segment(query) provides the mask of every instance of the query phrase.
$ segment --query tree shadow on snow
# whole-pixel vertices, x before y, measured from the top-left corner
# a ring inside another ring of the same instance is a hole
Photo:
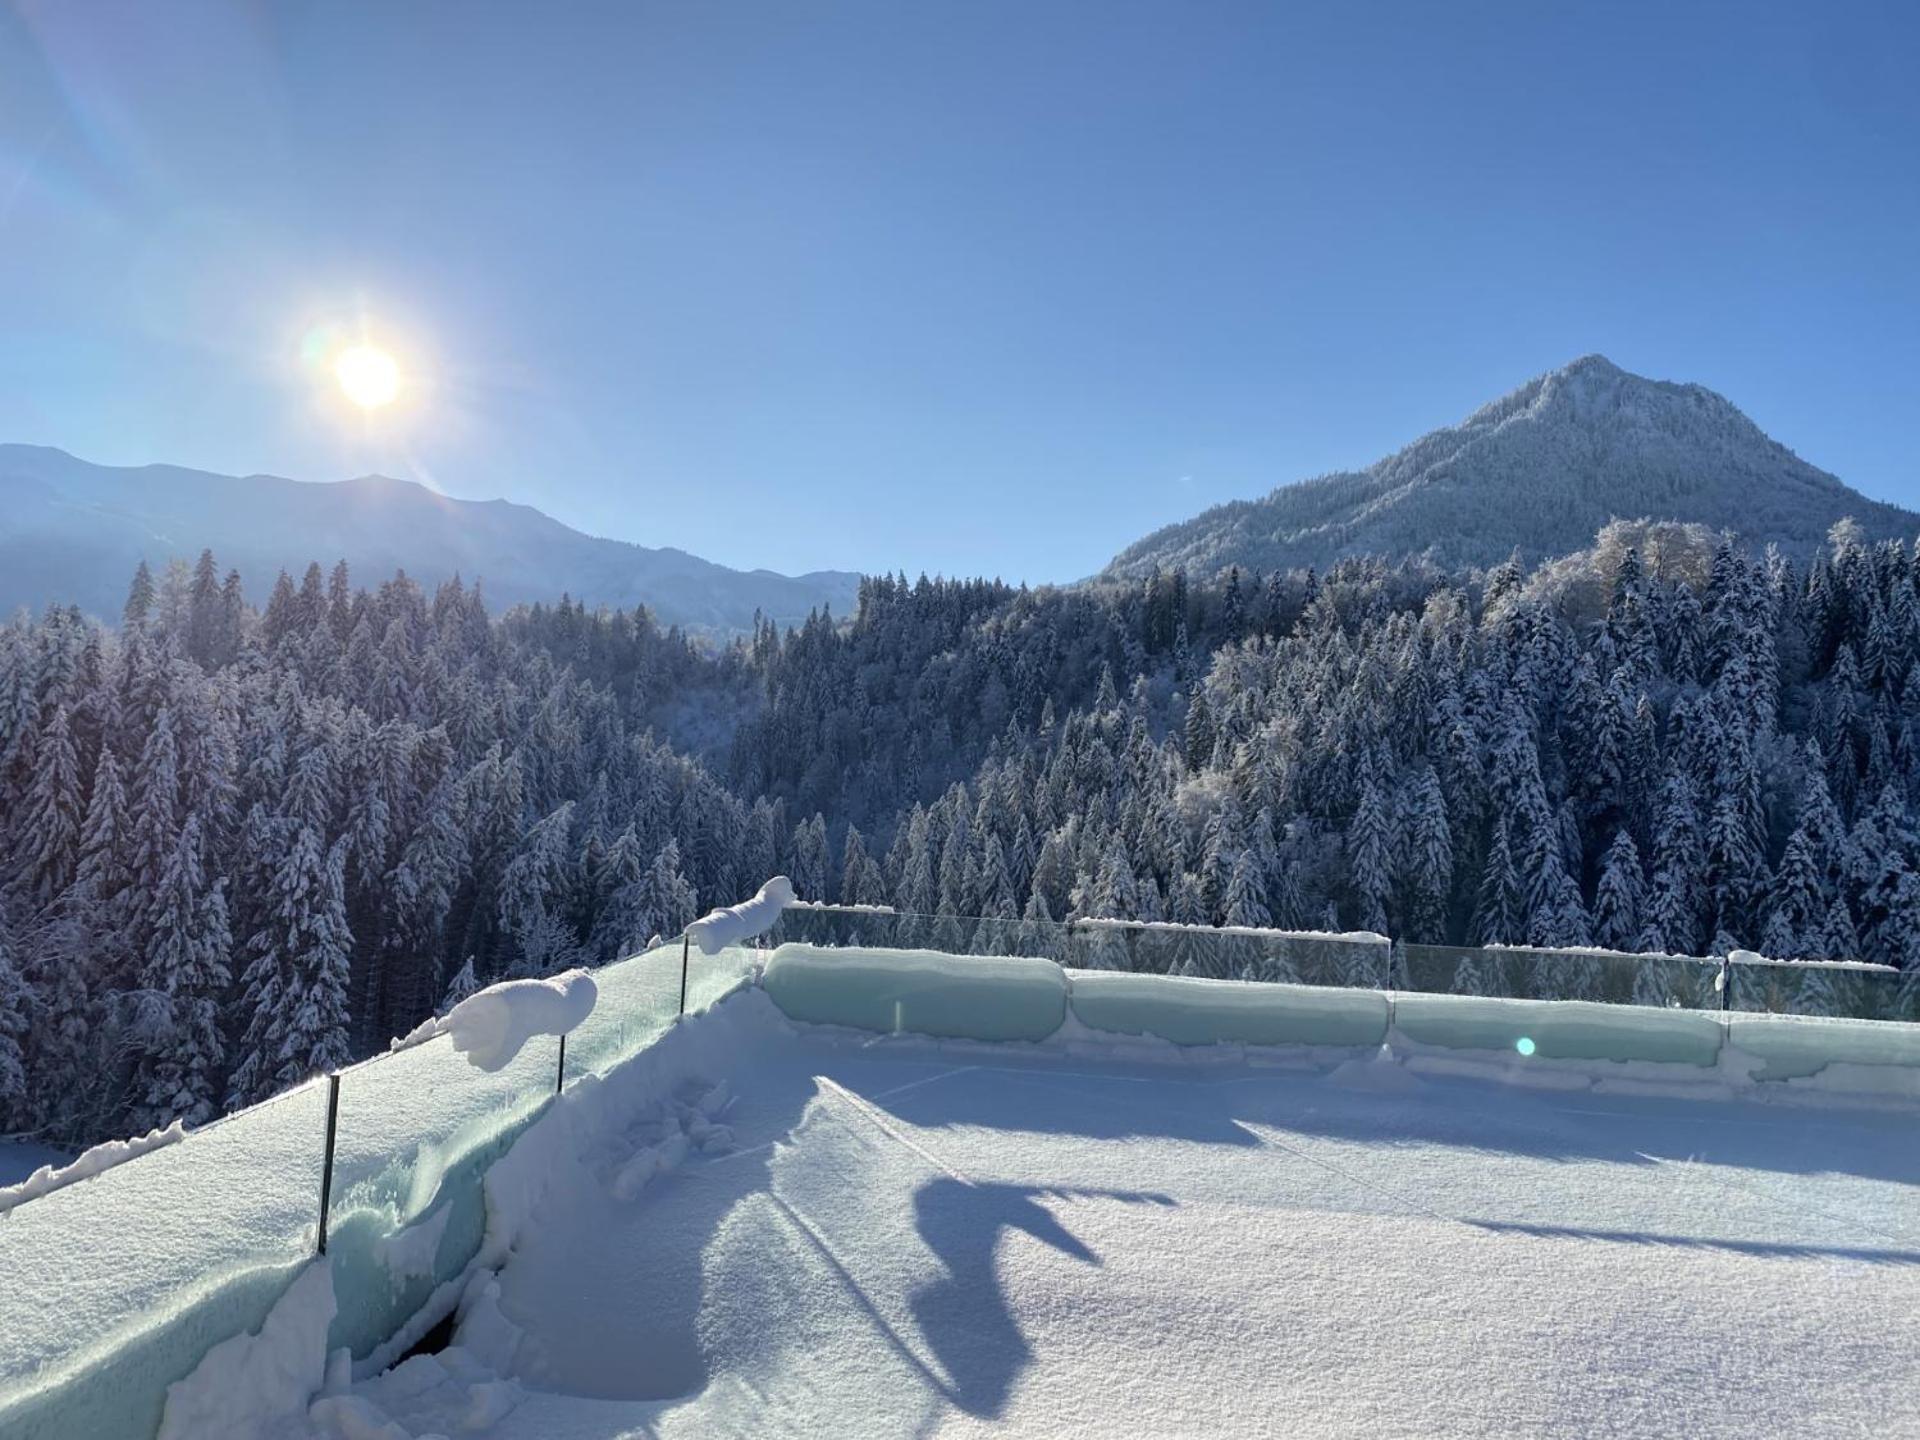
[[[1097,1198],[1171,1207],[1171,1197],[1144,1192],[1041,1188],[938,1177],[923,1184],[913,1196],[917,1231],[948,1273],[913,1294],[909,1307],[924,1341],[948,1378],[942,1388],[955,1405],[975,1416],[991,1418],[1002,1413],[1016,1380],[1034,1357],[1013,1316],[995,1270],[995,1255],[1004,1232],[1021,1232],[1071,1259],[1096,1267],[1102,1263],[1099,1256],[1070,1232],[1039,1199]]]
[[[1576,1239],[1654,1247],[1710,1250],[1767,1258],[1807,1259],[1818,1258],[1850,1260],[1872,1265],[1920,1266],[1920,1251],[1838,1246],[1788,1242],[1768,1242],[1708,1237],[1693,1237],[1641,1231],[1626,1231],[1574,1226],[1478,1220],[1467,1222],[1490,1232],[1519,1234],[1549,1239]]]
[[[1055,1069],[1043,1064],[959,1067],[951,1078],[872,1101],[917,1127],[973,1126],[1101,1139],[1158,1137],[1253,1148],[1263,1143],[1240,1122],[1262,1122],[1305,1135],[1356,1141],[1390,1150],[1400,1144],[1450,1147],[1564,1162],[1600,1160],[1636,1168],[1685,1158],[1702,1164],[1794,1175],[1841,1175],[1920,1187],[1920,1146],[1911,1145],[1911,1112],[1772,1105],[1745,1099],[1658,1097],[1546,1091],[1476,1077],[1406,1077],[1406,1087],[1386,1094],[1347,1087],[1316,1071],[1226,1069],[1218,1076],[1171,1064],[1160,1074],[1138,1063],[1110,1068]]]

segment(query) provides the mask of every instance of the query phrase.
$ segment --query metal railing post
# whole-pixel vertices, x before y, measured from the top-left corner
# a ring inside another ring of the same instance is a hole
[[[1721,956],[1721,1008],[1723,1013],[1731,1011],[1733,979],[1732,961],[1729,956]]]
[[[559,1049],[555,1089],[555,1095],[563,1092],[566,1066],[566,1034],[562,1033],[559,1037]]]
[[[326,1255],[328,1239],[328,1222],[336,1145],[338,1103],[340,1088],[340,1076],[337,1072],[328,1075],[328,1092],[322,1176],[317,1237],[317,1253],[322,1256]]]
[[[686,1012],[686,1003],[688,983],[688,973],[690,957],[690,935],[683,934],[683,948],[680,992],[678,1013],[683,1016]]]

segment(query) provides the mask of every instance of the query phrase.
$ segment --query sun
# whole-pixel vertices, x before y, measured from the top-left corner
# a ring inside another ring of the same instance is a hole
[[[342,390],[349,400],[364,409],[377,409],[390,404],[397,398],[400,386],[400,370],[394,358],[384,350],[368,344],[356,344],[341,351],[334,361],[333,370]]]

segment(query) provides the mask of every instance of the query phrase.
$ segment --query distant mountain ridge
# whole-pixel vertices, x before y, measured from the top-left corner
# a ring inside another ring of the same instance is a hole
[[[1852,517],[1872,539],[1920,533],[1920,515],[1865,497],[1770,438],[1729,400],[1699,385],[1648,380],[1593,354],[1534,379],[1453,426],[1433,432],[1363,471],[1334,474],[1278,488],[1262,499],[1227,503],[1149,535],[1120,553],[1103,574],[1109,578],[1137,579],[1155,566],[1212,572],[1230,565],[1263,569],[1321,566],[1358,555],[1427,556],[1443,564],[1487,565],[1518,551],[1529,562],[1580,549],[1613,517],[1687,521],[1733,531],[1755,547],[1771,543],[1804,555],[1843,517]]]
[[[343,557],[360,580],[373,584],[401,569],[428,588],[456,574],[481,582],[494,609],[570,595],[589,604],[646,605],[661,622],[717,635],[746,631],[756,610],[782,623],[797,623],[819,605],[848,615],[857,597],[859,575],[835,570],[788,576],[765,570],[738,571],[673,548],[658,549],[585,535],[531,507],[502,500],[479,502],[449,498],[414,482],[374,476],[338,482],[303,482],[263,475],[235,477],[165,465],[125,468],[96,465],[47,446],[0,445],[0,614],[54,602],[75,604],[104,617],[117,617],[133,570],[142,557],[157,570],[173,555],[189,560],[211,547],[222,568],[239,568],[250,597],[262,602],[281,568],[297,576],[311,560],[326,566]]]

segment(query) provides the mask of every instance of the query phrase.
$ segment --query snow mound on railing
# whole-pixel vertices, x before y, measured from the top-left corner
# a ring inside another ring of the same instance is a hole
[[[98,1174],[126,1161],[181,1140],[186,1134],[183,1122],[177,1120],[170,1125],[131,1139],[106,1142],[89,1149],[67,1164],[42,1166],[16,1185],[0,1188],[0,1215],[20,1204]]]
[[[782,910],[797,899],[791,881],[787,876],[776,876],[769,880],[752,899],[724,909],[716,909],[688,926],[686,934],[704,954],[711,955],[763,933],[777,921]]]
[[[1710,968],[1719,964],[1719,957],[1652,951],[1626,951],[1596,946],[1540,946],[1491,942],[1478,947],[1434,946],[1424,947],[1413,941],[1415,948],[1464,951],[1476,949],[1488,952],[1521,957],[1554,957],[1612,959],[1631,961],[1683,962]]]
[[[1082,917],[1067,922],[1068,928],[1075,928],[1246,936],[1285,940],[1365,943],[1384,946],[1391,944],[1388,936],[1372,931],[1333,932],[1288,930],[1265,927],[1199,924],[1165,921],[1144,921],[1102,917]]]
[[[1809,959],[1782,959],[1770,957],[1748,950],[1736,949],[1730,951],[1727,957],[1732,964],[1793,969],[1816,969],[1893,974],[1901,973],[1895,966],[1851,960]]]
[[[392,1050],[406,1049],[445,1034],[452,1036],[453,1048],[481,1070],[495,1073],[511,1062],[530,1039],[542,1035],[566,1035],[591,1015],[598,996],[595,980],[586,970],[574,969],[552,978],[507,981],[480,991],[459,1002],[447,1015],[430,1019],[393,1044]]]

